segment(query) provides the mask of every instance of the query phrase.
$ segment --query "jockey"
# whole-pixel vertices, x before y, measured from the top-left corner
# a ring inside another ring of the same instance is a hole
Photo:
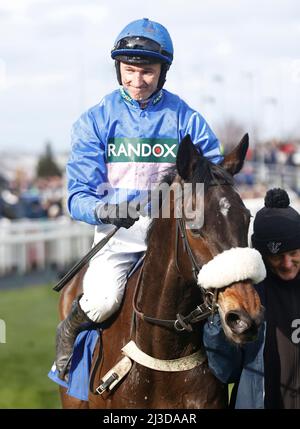
[[[144,18],[132,22],[126,26],[116,40],[110,55],[115,62],[116,73],[120,88],[105,97],[96,105],[83,114],[74,125],[72,131],[72,151],[67,166],[68,192],[68,208],[72,218],[96,226],[94,244],[100,241],[116,226],[120,228],[109,242],[91,261],[83,280],[83,295],[74,301],[69,316],[58,325],[56,340],[56,366],[62,379],[67,373],[74,342],[79,331],[84,323],[99,323],[105,321],[120,307],[125,289],[127,273],[146,249],[145,237],[150,220],[148,216],[139,216],[138,210],[132,210],[128,213],[129,203],[150,189],[167,169],[175,164],[179,142],[188,133],[196,147],[213,162],[217,163],[222,160],[219,142],[203,117],[177,96],[163,89],[167,73],[173,61],[173,46],[171,38],[165,27],[160,24]]]

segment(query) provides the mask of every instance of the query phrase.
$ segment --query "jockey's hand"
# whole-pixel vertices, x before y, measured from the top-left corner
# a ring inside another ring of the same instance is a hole
[[[96,211],[96,218],[103,223],[108,224],[112,224],[118,227],[123,227],[127,229],[131,227],[139,218],[138,212],[133,207],[129,207],[129,203],[126,201],[119,204],[99,204],[96,208],[95,213]]]

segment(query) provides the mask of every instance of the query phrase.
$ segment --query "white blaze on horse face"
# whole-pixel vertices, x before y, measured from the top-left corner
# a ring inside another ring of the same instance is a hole
[[[221,213],[226,217],[228,213],[230,207],[231,207],[229,202],[226,197],[222,197],[219,202],[219,205]]]

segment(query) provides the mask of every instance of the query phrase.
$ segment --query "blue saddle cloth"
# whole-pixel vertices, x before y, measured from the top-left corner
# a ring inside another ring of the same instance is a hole
[[[71,396],[88,402],[90,369],[91,369],[92,357],[99,335],[99,331],[95,330],[86,330],[81,332],[80,332],[76,339],[74,346],[68,382],[61,380],[58,376],[58,371],[54,364],[48,374],[48,377],[55,382],[60,385],[67,388],[67,393]]]
[[[54,363],[48,374],[48,377],[55,382],[60,385],[67,388],[67,393],[71,396],[88,402],[90,369],[91,369],[92,357],[99,335],[99,330],[86,330],[81,332],[80,332],[76,339],[74,344],[73,353],[69,375],[68,383],[62,380],[58,376],[58,372]],[[129,272],[126,279],[129,279],[139,267],[142,263],[144,258],[144,252]],[[101,325],[104,330],[105,327],[105,323]]]

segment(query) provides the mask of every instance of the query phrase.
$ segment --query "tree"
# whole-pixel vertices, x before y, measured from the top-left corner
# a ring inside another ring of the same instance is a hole
[[[220,141],[225,149],[225,152],[227,152],[234,148],[235,146],[241,139],[245,133],[249,133],[250,142],[250,146],[254,147],[259,141],[259,128],[255,123],[250,129],[242,123],[232,118],[229,118],[222,123],[217,129],[217,135]]]
[[[231,150],[241,139],[245,133],[245,128],[242,124],[238,122],[233,119],[228,119],[217,129],[217,134],[224,147],[226,148],[226,151]]]
[[[36,172],[37,172],[37,177],[43,177],[60,176],[60,178],[62,174],[59,168],[54,159],[51,144],[50,142],[46,142],[45,149],[45,153],[41,155],[38,161]]]

